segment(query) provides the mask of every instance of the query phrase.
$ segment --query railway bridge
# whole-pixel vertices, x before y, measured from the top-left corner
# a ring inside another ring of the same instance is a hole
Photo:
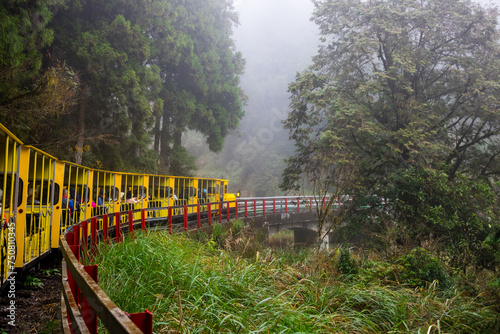
[[[297,211],[295,207],[288,212],[271,213],[249,219],[252,219],[255,226],[265,231],[268,236],[284,230],[292,230],[294,234],[294,244],[299,245],[311,245],[317,242],[319,234],[319,230],[317,217],[314,212],[308,208],[305,210]],[[328,232],[321,232],[322,238],[326,244],[328,241],[328,235],[324,236],[323,235]],[[328,247],[327,243],[325,246]]]
[[[294,233],[294,243],[297,245],[311,245],[316,243],[320,234],[325,245],[323,246],[328,248],[328,231],[320,231],[316,214],[315,214],[318,203],[314,197],[308,196],[286,196],[282,197],[260,198],[242,198],[237,201],[238,210],[235,214],[236,217],[252,221],[255,227],[265,231],[268,236],[272,235],[283,230],[292,230]],[[250,204],[250,216],[248,213],[249,202]]]

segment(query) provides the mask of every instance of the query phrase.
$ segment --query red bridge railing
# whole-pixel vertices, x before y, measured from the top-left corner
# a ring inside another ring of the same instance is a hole
[[[311,210],[322,203],[311,197],[277,197],[273,198],[246,198],[228,202],[207,203],[181,206],[143,209],[120,212],[93,217],[88,221],[84,221],[71,227],[71,231],[60,237],[60,247],[63,255],[62,272],[62,293],[61,304],[63,328],[65,333],[97,333],[97,318],[101,321],[110,333],[152,333],[153,321],[152,314],[147,310],[141,313],[129,314],[118,308],[98,285],[98,265],[84,265],[80,263],[82,254],[94,251],[99,241],[109,242],[113,239],[117,242],[121,242],[124,234],[133,234],[135,230],[147,231],[147,226],[155,225],[160,226],[165,225],[169,233],[176,231],[187,231],[191,228],[201,228],[204,223],[211,225],[215,220],[221,223],[224,219],[229,222],[232,217],[236,219],[268,214],[299,212],[303,210]],[[167,217],[156,217],[158,212],[167,212]],[[139,214],[141,219],[134,220]]]

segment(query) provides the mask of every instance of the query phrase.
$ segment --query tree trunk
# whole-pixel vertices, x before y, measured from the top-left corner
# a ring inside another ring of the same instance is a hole
[[[162,130],[162,117],[157,115],[154,130],[154,149],[160,156],[161,154],[161,150]]]
[[[75,148],[75,155],[74,159],[76,164],[82,164],[82,159],[85,134],[85,116],[86,94],[80,98],[78,113],[77,141]]]

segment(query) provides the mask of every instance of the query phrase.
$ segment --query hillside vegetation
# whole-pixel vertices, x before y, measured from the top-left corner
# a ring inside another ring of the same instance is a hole
[[[356,252],[344,246],[320,252],[312,249],[294,249],[292,236],[286,233],[267,240],[239,220],[228,229],[216,224],[211,238],[200,232],[190,235],[171,235],[160,231],[140,234],[119,244],[101,244],[96,260],[99,265],[99,280],[102,287],[119,307],[128,312],[140,312],[147,308],[154,314],[154,332],[213,333],[428,333],[492,333],[499,331],[498,281],[487,286],[488,280],[483,277],[479,285],[461,280],[446,271],[432,254],[420,249],[395,258],[385,258],[373,252]]]

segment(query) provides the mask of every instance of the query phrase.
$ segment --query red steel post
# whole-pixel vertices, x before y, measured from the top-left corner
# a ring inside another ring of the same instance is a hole
[[[73,228],[74,245],[80,245],[80,231],[81,227],[78,225],[74,225]]]
[[[223,222],[222,221],[222,202],[219,202],[219,223]]]
[[[91,232],[92,246],[95,248],[97,244],[97,221],[96,217],[93,217],[91,220]]]
[[[300,212],[300,197],[298,197],[297,200],[297,212]]]
[[[277,199],[273,198],[273,214],[277,213],[276,212],[276,200]]]
[[[128,212],[128,223],[129,231],[129,235],[132,235],[133,233],[133,213],[130,209]]]
[[[256,210],[257,204],[256,206],[256,201],[254,198],[253,202],[254,212],[254,216],[256,216],[257,215]]]
[[[68,278],[68,282],[69,286],[77,304],[79,304],[79,295],[80,297],[79,289],[71,274],[69,270],[67,272]],[[78,245],[71,245],[70,248],[73,253],[76,257],[79,263],[80,261],[80,246]]]
[[[288,205],[287,198],[285,198],[285,213],[288,213]]]
[[[109,216],[107,214],[103,216],[103,237],[105,242],[108,242],[109,240],[108,223]]]
[[[116,242],[120,242],[122,240],[121,229],[121,221],[120,212],[117,212],[115,215],[115,240]]]
[[[212,219],[211,214],[211,205],[209,202],[208,209],[208,224],[211,225],[211,217]]]
[[[263,199],[263,213],[264,217],[266,213],[266,208],[265,199]]]
[[[173,210],[171,206],[168,209],[168,225],[170,234],[172,234],[172,220]]]
[[[81,307],[81,311],[82,317],[88,329],[91,334],[97,334],[97,317],[96,313],[87,301],[85,297],[82,295]],[[97,277],[98,269],[98,265],[90,265],[88,266],[84,266],[84,269],[91,277],[96,283],[98,282]]]
[[[151,312],[146,309],[144,312],[138,313],[128,314],[128,315],[133,323],[140,329],[141,329],[144,334],[152,334],[153,322],[153,316]]]
[[[187,231],[188,229],[188,208],[186,203],[184,206],[184,230]]]
[[[200,209],[200,205],[198,202],[197,207],[197,227],[200,228],[201,228],[201,216]]]
[[[66,240],[69,246],[74,245],[74,233],[72,232],[70,232],[66,234]]]
[[[237,199],[235,202],[235,209],[236,207],[235,215],[235,219],[238,219],[238,216],[239,204]]]
[[[82,244],[84,251],[88,249],[88,221],[82,221],[82,238],[83,244]]]
[[[145,233],[147,230],[146,225],[146,221],[145,216],[146,218],[145,209],[141,209],[141,228]]]

